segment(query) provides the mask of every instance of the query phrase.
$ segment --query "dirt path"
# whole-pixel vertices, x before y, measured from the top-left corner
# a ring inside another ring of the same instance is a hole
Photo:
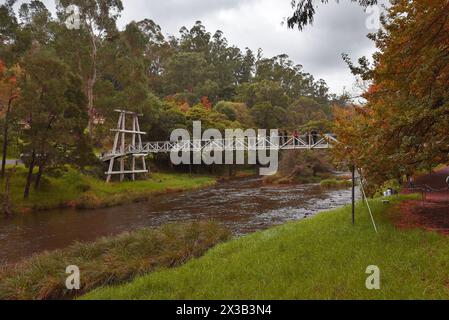
[[[434,173],[417,177],[413,183],[417,186],[425,186],[430,187],[433,191],[423,193],[423,201],[408,201],[400,205],[400,214],[393,218],[394,224],[400,228],[422,228],[426,230],[439,232],[444,234],[449,235],[449,190],[445,180],[449,175],[449,166]],[[418,191],[405,188],[402,193],[415,193]]]

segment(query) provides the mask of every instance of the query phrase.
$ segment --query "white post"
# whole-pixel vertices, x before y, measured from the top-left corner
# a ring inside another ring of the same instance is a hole
[[[124,162],[125,148],[125,140],[126,120],[126,115],[124,112],[122,118],[122,122],[121,131],[122,129],[121,138],[121,153],[122,157],[120,159],[120,172],[121,170],[120,179],[121,183],[124,179],[125,164]]]
[[[143,147],[141,134],[140,133],[140,126],[139,121],[137,115],[136,116],[136,127],[138,132],[138,146],[141,153]],[[145,160],[145,156],[142,156],[142,167],[145,172],[147,169]]]
[[[115,155],[117,151],[119,136],[119,131],[117,131],[115,136],[114,141],[112,152],[113,154],[111,159],[110,160],[109,168],[106,182],[109,183],[111,179],[114,165],[115,159]],[[123,113],[120,113],[118,122],[117,127],[119,130],[122,122],[122,117]]]
[[[132,132],[133,130],[132,139],[132,145],[133,149],[135,147],[136,139],[136,122],[138,121],[137,114],[134,114],[133,117]],[[132,160],[131,158],[132,164],[132,180],[135,181],[135,159],[136,161],[135,156],[132,156]]]

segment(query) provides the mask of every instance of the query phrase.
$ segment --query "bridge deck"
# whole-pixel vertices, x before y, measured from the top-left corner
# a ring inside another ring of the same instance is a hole
[[[181,151],[184,152],[236,151],[283,150],[303,150],[326,149],[332,148],[332,145],[338,142],[334,135],[330,134],[314,135],[305,135],[297,137],[290,136],[286,137],[272,137],[242,138],[210,140],[171,141],[151,142],[133,145],[129,145],[121,148],[119,152],[112,152],[104,154],[99,158],[103,161],[108,161],[114,158],[120,158],[126,156],[142,156],[151,154],[177,152]]]

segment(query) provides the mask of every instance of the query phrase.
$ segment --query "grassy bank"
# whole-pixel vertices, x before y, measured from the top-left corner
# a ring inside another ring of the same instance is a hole
[[[263,181],[265,184],[278,185],[301,184],[314,184],[319,183],[325,179],[329,178],[330,175],[328,174],[319,175],[315,176],[300,176],[288,177],[284,176],[281,174],[276,174],[278,175],[268,176],[264,177]]]
[[[325,179],[320,182],[320,185],[322,189],[343,189],[348,188],[352,186],[352,181],[348,180],[329,179]]]
[[[184,263],[191,258],[200,256],[208,249],[229,237],[228,232],[214,223],[190,223],[188,224],[179,224],[167,225],[155,230],[142,230],[115,237],[104,238],[92,243],[78,243],[66,249],[38,255],[17,265],[0,269],[0,299],[50,299],[70,297],[71,293],[65,289],[66,267],[73,264],[80,268],[81,289],[78,294],[92,290],[100,285],[114,284],[129,280],[140,275],[163,268],[173,267]]]
[[[350,208],[346,207],[299,222],[291,223],[262,232],[257,233],[219,245],[203,256],[175,269],[152,273],[123,286],[101,288],[87,295],[85,299],[398,299],[449,298],[449,239],[438,234],[415,230],[398,230],[391,224],[389,215],[396,215],[394,205],[405,198],[395,198],[389,206],[378,200],[371,201],[379,231],[378,235],[374,232],[366,209],[360,203],[357,212],[357,223],[355,227],[351,225]],[[379,266],[381,273],[381,290],[367,290],[365,286],[367,275],[365,271],[369,265]]]
[[[132,182],[114,183],[107,184],[102,180],[91,177],[69,168],[65,171],[61,172],[57,177],[45,177],[41,183],[41,190],[32,190],[29,200],[23,200],[23,192],[26,176],[26,170],[23,168],[18,168],[11,180],[11,190],[10,194],[12,203],[13,211],[16,213],[65,207],[74,207],[82,209],[89,209],[113,206],[138,201],[143,201],[156,194],[188,190],[205,187],[212,185],[216,182],[215,178],[211,176],[181,174],[157,173],[152,174],[148,180],[144,180]]]

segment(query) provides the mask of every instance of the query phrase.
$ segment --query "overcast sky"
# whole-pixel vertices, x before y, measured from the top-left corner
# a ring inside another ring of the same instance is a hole
[[[132,20],[140,20],[146,18],[152,19],[161,26],[164,34],[177,35],[179,30],[182,26],[191,27],[196,20],[201,20],[209,32],[213,33],[217,30],[223,31],[230,44],[236,45],[242,49],[249,46],[255,53],[258,48],[262,48],[265,56],[269,57],[283,53],[287,53],[295,63],[303,65],[305,71],[313,74],[316,79],[322,78],[326,81],[334,93],[341,93],[344,88],[351,90],[354,83],[354,79],[341,57],[342,52],[348,53],[354,59],[364,55],[371,56],[374,51],[373,43],[365,37],[370,31],[366,26],[366,20],[370,15],[359,6],[348,1],[341,1],[339,5],[332,1],[325,5],[319,3],[319,9],[313,25],[307,27],[302,31],[287,29],[287,25],[282,25],[283,19],[293,13],[290,4],[291,0],[123,0],[124,10],[118,24],[122,27]],[[54,6],[54,0],[43,0],[50,8]]]
[[[344,87],[348,90],[353,89],[354,79],[340,55],[345,52],[355,59],[364,55],[371,56],[374,51],[373,43],[365,37],[371,31],[367,29],[365,22],[369,16],[361,7],[348,1],[342,1],[339,5],[332,1],[326,5],[320,4],[314,24],[301,31],[288,29],[286,25],[281,25],[284,18],[292,14],[290,0],[146,0],[124,0],[125,9],[119,23],[123,25],[130,20],[138,20],[149,17],[160,25],[165,33],[176,34],[182,26],[192,26],[196,20],[201,20],[208,30],[213,33],[217,30],[221,30],[230,43],[236,45],[242,49],[249,47],[256,52],[258,48],[263,48],[265,56],[269,57],[283,53],[288,54],[293,61],[304,66],[305,71],[313,74],[316,79],[323,78],[328,84],[334,93],[341,93]]]

